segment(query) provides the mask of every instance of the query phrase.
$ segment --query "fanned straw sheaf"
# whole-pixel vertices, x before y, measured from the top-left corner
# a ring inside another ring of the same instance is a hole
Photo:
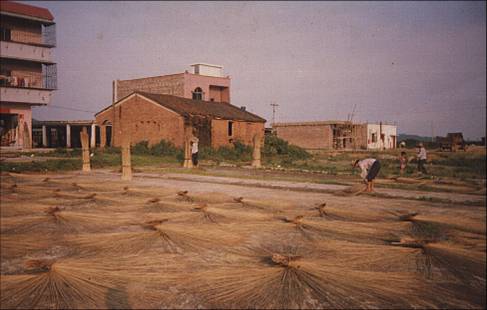
[[[153,220],[140,224],[140,230],[134,231],[99,234],[84,234],[68,238],[69,242],[79,248],[81,255],[111,255],[116,254],[127,255],[125,254],[143,255],[150,252],[161,253],[182,253],[186,251],[198,250],[216,250],[216,247],[221,250],[226,247],[234,246],[242,242],[242,238],[236,235],[231,234],[222,230],[210,230],[189,225],[184,225],[171,223],[171,219],[165,219]]]
[[[33,216],[21,216],[2,219],[1,224],[1,233],[11,234],[35,232],[48,234],[69,233],[92,231],[103,231],[112,229],[124,225],[129,225],[135,217],[128,214],[123,214],[86,213],[67,211],[64,207],[55,206],[46,208],[45,215]]]
[[[155,259],[149,260],[150,266],[145,263],[139,263],[135,258],[125,259],[114,258],[101,260],[97,259],[70,259],[58,260],[41,258],[25,261],[24,274],[2,276],[1,286],[2,292],[0,302],[1,308],[26,308],[31,309],[36,308],[47,309],[96,309],[119,308],[132,308],[127,302],[129,298],[126,288],[130,283],[139,282],[141,285],[149,281],[171,281],[170,270]],[[154,272],[155,267],[159,272]]]
[[[237,204],[245,209],[256,209],[269,212],[276,213],[280,213],[284,210],[289,209],[294,209],[295,205],[288,202],[279,201],[273,200],[272,201],[268,200],[259,200],[240,196],[233,198],[233,202]]]
[[[233,198],[232,196],[216,192],[209,192],[207,193],[197,193],[191,194],[187,193],[183,195],[186,195],[190,199],[189,201],[196,203],[218,204],[224,203],[233,202]]]
[[[40,235],[28,234],[2,234],[0,237],[0,256],[3,262],[8,259],[19,258],[38,252],[47,250],[54,244],[62,242],[62,237],[52,238],[52,236],[42,234]]]
[[[364,208],[336,207],[330,204],[322,203],[309,209],[315,211],[313,216],[318,216],[326,220],[334,220],[352,222],[375,223],[390,221],[404,221],[413,216],[417,215],[417,212],[411,211],[393,211],[377,209],[368,208],[365,211]]]
[[[392,240],[396,240],[407,231],[408,227],[406,223],[396,222],[384,222],[379,225],[376,223],[350,222],[344,221],[324,221],[319,217],[308,217],[301,215],[295,216],[277,216],[276,220],[281,223],[278,228],[273,226],[268,228],[281,232],[290,233],[296,233],[309,240],[321,240],[331,239],[369,244],[386,244]]]
[[[211,264],[204,271],[198,272],[195,276],[198,281],[193,280],[194,290],[201,292],[205,308],[268,308],[272,309],[309,308],[361,308],[365,307],[384,308],[432,307],[434,305],[425,299],[424,291],[427,287],[418,277],[406,272],[389,272],[355,270],[336,263],[336,257],[324,255],[320,257],[308,257],[309,250],[301,252],[298,248],[285,250],[271,247],[263,249],[257,249],[254,256],[247,255],[242,260],[237,259],[229,263]]]
[[[153,196],[151,197],[158,197],[159,199],[173,196],[175,192],[175,190],[160,187],[136,188],[128,186],[124,186],[122,189],[121,195],[125,197],[138,197],[145,198]]]
[[[216,192],[203,192],[153,186],[140,186],[135,183],[93,181],[92,176],[13,176],[2,174],[1,178],[12,188],[2,189],[0,209],[2,263],[0,308],[287,308],[485,308],[485,217],[478,214],[479,208],[426,207],[415,201],[406,206],[396,199],[387,204],[372,197],[367,205],[351,196],[346,199],[317,193],[307,196],[282,196],[274,192],[269,195],[257,192],[245,197]]]
[[[140,206],[141,211],[148,212],[174,212],[189,211],[192,209],[189,205],[178,203],[171,201],[166,201],[159,198],[152,198],[144,202],[141,207]]]
[[[67,309],[82,308],[86,309],[91,308],[107,308],[107,302],[110,304],[117,304],[117,300],[122,298],[123,292],[116,289],[117,285],[116,281],[110,281],[101,275],[98,270],[89,269],[90,267],[82,269],[48,261],[37,261],[29,263],[31,271],[30,274],[3,276],[1,285],[3,293],[0,301],[3,308],[44,308]]]

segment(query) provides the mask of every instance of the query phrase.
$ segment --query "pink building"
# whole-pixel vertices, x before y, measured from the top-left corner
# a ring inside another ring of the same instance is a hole
[[[56,44],[56,39],[54,18],[48,9],[9,1],[0,1],[0,58],[1,62],[0,71],[0,146],[23,148],[32,148],[32,116],[31,107],[45,105],[50,103],[53,90],[57,89],[56,64],[52,60],[52,52]]]
[[[190,65],[193,69],[191,73],[187,71],[183,73],[127,80],[116,80],[113,84],[113,101],[117,101],[136,91],[140,91],[157,94],[166,94],[195,100],[199,100],[230,103],[230,76],[223,76],[223,67],[218,65],[213,65],[201,63]]]

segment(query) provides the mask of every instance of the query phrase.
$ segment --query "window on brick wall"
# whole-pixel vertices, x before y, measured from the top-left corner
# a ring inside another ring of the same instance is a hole
[[[233,123],[234,122],[230,121],[228,123],[228,136],[233,136]]]
[[[203,92],[201,88],[199,87],[195,88],[195,89],[192,94],[192,99],[195,100],[203,100]]]

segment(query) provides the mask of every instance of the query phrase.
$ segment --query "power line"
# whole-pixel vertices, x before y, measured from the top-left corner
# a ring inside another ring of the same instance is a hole
[[[94,111],[91,111],[83,110],[79,109],[66,107],[58,106],[50,104],[45,107],[50,108],[52,107],[53,108],[69,110],[77,111],[81,112],[92,113],[98,113]]]

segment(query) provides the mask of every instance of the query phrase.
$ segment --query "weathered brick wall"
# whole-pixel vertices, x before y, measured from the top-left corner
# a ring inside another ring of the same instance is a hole
[[[252,145],[252,140],[254,135],[257,134],[263,139],[264,133],[264,123],[251,122],[237,121],[233,121],[233,130],[232,136],[228,136],[228,120],[218,120],[214,119],[212,122],[212,147],[216,148],[222,146],[230,146],[233,144],[229,141],[236,141],[238,140],[247,145]]]
[[[306,149],[328,149],[332,148],[333,137],[333,133],[330,125],[306,125],[289,125],[283,126],[275,125],[274,127],[276,131],[278,137],[287,141],[291,144],[299,146]]]
[[[150,145],[158,143],[162,139],[172,142],[179,147],[183,147],[184,139],[183,133],[184,131],[184,122],[183,117],[165,108],[159,106],[149,101],[138,96],[133,96],[115,107],[115,122],[113,122],[113,109],[111,108],[103,112],[96,116],[96,121],[97,125],[102,125],[106,120],[113,124],[112,131],[114,134],[114,146],[120,146],[122,130],[130,135],[131,143],[133,145],[144,140],[148,141]]]
[[[143,78],[139,79],[129,80],[120,80],[116,81],[117,86],[116,101],[130,94],[135,91],[140,91],[159,94],[165,94],[177,96],[182,97],[184,96],[184,73],[176,74],[163,76]]]

